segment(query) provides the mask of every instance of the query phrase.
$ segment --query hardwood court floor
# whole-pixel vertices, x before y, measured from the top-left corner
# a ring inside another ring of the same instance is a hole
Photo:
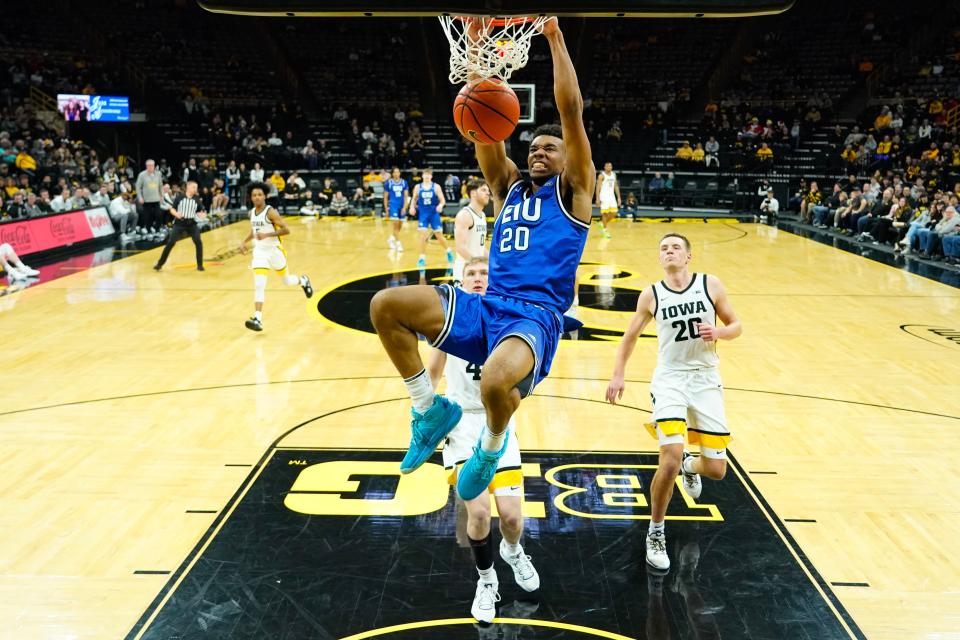
[[[281,444],[305,447],[403,449],[408,438],[406,402],[373,402],[403,398],[405,391],[374,336],[320,319],[315,303],[325,292],[365,276],[414,269],[417,254],[413,229],[403,231],[407,252],[394,262],[386,249],[387,226],[382,221],[294,220],[286,245],[293,271],[310,273],[317,295],[310,301],[271,277],[261,335],[246,331],[242,321],[251,314],[252,285],[247,258],[236,256],[199,273],[191,269],[192,243],[180,242],[163,273],[152,272],[159,248],[0,298],[5,365],[0,404],[3,471],[0,481],[0,638],[120,638],[128,634],[276,440],[298,424],[350,407],[361,407],[357,419],[313,422]],[[609,242],[591,232],[581,281],[595,284],[594,300],[614,309],[627,291],[661,278],[655,246],[666,229],[679,229],[693,240],[695,269],[721,277],[745,326],[743,337],[720,348],[733,453],[754,486],[868,639],[960,638],[960,561],[953,550],[960,523],[960,445],[952,433],[960,428],[960,345],[948,333],[960,329],[960,291],[766,226],[747,224],[620,224]],[[647,414],[600,405],[617,343],[613,341],[563,341],[552,374],[518,415],[525,449],[557,452],[654,451],[640,424]],[[625,405],[649,409],[647,382],[655,362],[656,340],[641,339],[629,368]],[[581,308],[581,318],[595,327],[623,330],[630,315],[612,310]],[[243,224],[204,234],[207,256],[243,236]],[[443,266],[438,247],[429,247],[430,266]],[[732,565],[751,561],[733,555]]]

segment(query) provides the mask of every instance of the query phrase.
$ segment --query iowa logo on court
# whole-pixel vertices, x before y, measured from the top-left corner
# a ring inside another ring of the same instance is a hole
[[[934,326],[906,324],[900,326],[900,329],[913,336],[935,344],[952,348],[956,348],[960,347],[960,330]]]
[[[336,325],[369,333],[375,333],[369,317],[369,304],[374,294],[381,289],[416,284],[438,285],[452,280],[452,271],[432,268],[421,271],[414,269],[380,273],[362,277],[337,285],[319,296],[315,307],[321,318]],[[617,282],[632,277],[633,273],[597,263],[582,262],[579,271],[579,309],[592,309],[623,314],[633,314],[641,291],[616,284]],[[609,326],[588,322],[576,332],[564,335],[563,339],[587,341],[619,341],[624,332],[616,326],[626,323],[626,316],[622,321]],[[653,338],[653,335],[645,334],[640,338]]]
[[[815,638],[822,640],[861,637],[845,623],[849,617],[816,572],[781,531],[782,523],[753,497],[735,460],[725,481],[709,484],[700,500],[694,501],[678,487],[668,511],[668,552],[675,565],[667,577],[647,570],[644,546],[657,453],[524,452],[525,548],[541,575],[541,589],[529,594],[515,584],[510,569],[496,557],[501,599],[494,626],[477,627],[469,614],[477,579],[471,550],[458,543],[458,528],[465,526],[438,455],[413,474],[399,474],[400,451],[272,448],[131,631],[127,638],[224,638],[229,640],[279,638],[426,640],[586,639],[769,638]],[[494,544],[501,539],[494,519]]]

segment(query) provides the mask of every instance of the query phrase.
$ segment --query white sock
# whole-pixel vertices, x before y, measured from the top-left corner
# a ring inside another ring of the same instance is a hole
[[[489,427],[485,427],[482,434],[481,441],[481,449],[488,453],[497,453],[502,449],[505,438],[507,434],[506,430],[499,434],[495,434],[490,431]]]
[[[418,412],[422,413],[429,409],[433,402],[435,394],[431,380],[425,368],[415,375],[409,378],[403,379],[413,402],[414,407]]]
[[[683,460],[682,465],[681,465],[684,472],[688,474],[696,474],[697,472],[693,470],[693,465],[696,459],[692,456]]]
[[[665,534],[665,521],[656,522],[651,519],[648,531],[648,536],[658,533]]]
[[[519,543],[513,544],[508,541],[504,538],[502,543],[503,549],[507,555],[512,557],[517,555],[522,552],[522,547]]]
[[[491,564],[491,567],[485,570],[477,569],[481,581],[484,583],[498,584],[498,578],[494,567]]]
[[[262,320],[262,312],[258,310],[259,311],[255,311],[254,316],[254,318],[258,320]]]
[[[283,278],[284,283],[289,286],[295,285],[299,283],[299,279],[297,275],[288,273],[288,274],[284,275]]]
[[[425,254],[420,254],[419,258],[425,261]]]

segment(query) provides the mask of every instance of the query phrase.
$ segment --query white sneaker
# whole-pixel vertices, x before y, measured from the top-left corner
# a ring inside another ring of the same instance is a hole
[[[26,279],[28,275],[16,267],[11,265],[6,268],[7,277],[9,281],[20,280]]]
[[[404,250],[402,245],[398,240],[395,247],[397,252],[403,252]]]
[[[496,616],[496,604],[501,598],[498,592],[498,583],[483,582],[482,579],[478,581],[474,600],[471,609],[471,615],[480,622],[491,623]]]
[[[517,545],[520,549],[519,553],[514,555],[508,555],[506,548],[506,541],[501,539],[499,551],[501,557],[513,570],[516,583],[527,592],[531,592],[537,590],[540,585],[540,581],[538,573],[532,563],[530,556],[525,554],[521,546]]]
[[[395,238],[392,235],[388,237],[388,245],[391,249],[395,249],[396,248],[397,242]]]
[[[687,473],[684,469],[684,462],[688,459],[694,458],[690,453],[684,451],[680,469],[683,480],[683,488],[690,497],[694,499],[698,499],[702,492],[702,482],[699,474],[691,473]]]
[[[648,533],[646,540],[646,560],[649,565],[654,568],[663,571],[669,570],[670,562],[666,549],[666,541],[664,532],[660,532]]]
[[[25,264],[23,264],[18,270],[26,276],[32,277],[40,275],[40,272],[37,270],[32,268]]]

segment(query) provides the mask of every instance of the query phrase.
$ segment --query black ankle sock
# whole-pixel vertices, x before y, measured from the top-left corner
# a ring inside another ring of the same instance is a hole
[[[487,570],[493,566],[493,552],[491,544],[491,534],[488,533],[486,537],[480,540],[476,540],[468,536],[469,541],[475,560],[476,565],[479,570]]]

